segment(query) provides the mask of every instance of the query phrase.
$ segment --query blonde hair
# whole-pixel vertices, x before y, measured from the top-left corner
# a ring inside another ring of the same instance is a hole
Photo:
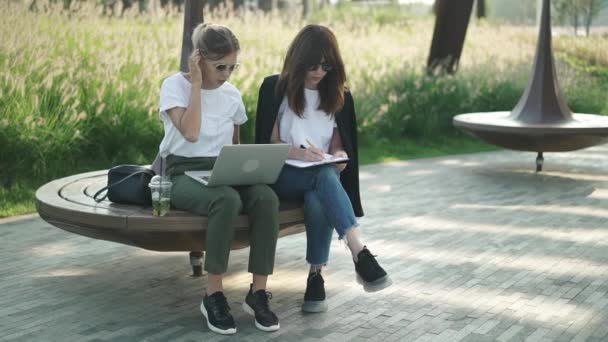
[[[193,48],[199,50],[204,58],[212,60],[217,60],[236,51],[240,50],[239,41],[230,29],[222,25],[202,23],[195,28],[192,35]]]

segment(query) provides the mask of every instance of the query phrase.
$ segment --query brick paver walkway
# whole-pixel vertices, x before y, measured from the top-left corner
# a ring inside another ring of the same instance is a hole
[[[305,238],[304,234],[279,239],[275,274],[269,284],[273,294],[272,305],[281,320],[281,330],[271,334],[258,331],[240,307],[248,288],[249,275],[245,273],[248,250],[233,251],[225,283],[227,295],[239,329],[235,337],[218,336],[208,330],[198,309],[206,278],[190,278],[187,253],[159,253],[74,235],[53,227],[38,218],[0,224],[0,341],[267,341],[437,341],[608,341],[608,146],[565,154],[547,154],[544,173],[533,173],[535,154],[505,151],[366,166],[362,168],[361,181],[366,216],[361,222],[365,240],[391,275],[395,285],[379,293],[367,294],[356,282],[348,251],[334,240],[329,267],[325,273],[330,312],[305,316],[300,310],[307,270],[304,258]]]

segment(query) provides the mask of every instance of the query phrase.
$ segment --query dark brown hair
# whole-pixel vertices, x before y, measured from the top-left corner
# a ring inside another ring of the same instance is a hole
[[[344,65],[335,35],[326,27],[319,25],[306,25],[296,36],[289,47],[279,79],[276,90],[278,96],[287,95],[288,105],[298,116],[302,117],[305,106],[304,87],[304,82],[310,65],[315,65],[321,62],[331,64],[334,68],[327,73],[318,85],[320,100],[319,110],[323,110],[331,116],[341,110],[344,104],[344,86],[346,79]]]
[[[240,51],[240,45],[238,40],[231,30],[224,26],[215,24],[210,24],[202,23],[195,28],[192,35],[193,48],[200,50],[203,57],[212,60],[218,60],[236,51]]]

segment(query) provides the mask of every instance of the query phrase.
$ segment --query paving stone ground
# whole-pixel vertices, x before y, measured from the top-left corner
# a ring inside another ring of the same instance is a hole
[[[272,306],[281,320],[281,329],[273,334],[256,330],[250,317],[240,308],[251,278],[245,271],[249,249],[233,251],[224,286],[238,326],[237,336],[225,337],[209,332],[198,309],[206,279],[189,277],[188,254],[155,252],[70,234],[34,217],[26,220],[4,220],[0,227],[0,341],[9,341],[350,341],[608,341],[608,147],[603,146],[583,151],[545,155],[545,170],[538,175],[533,171],[535,154],[505,151],[372,165],[361,168],[361,186],[366,216],[360,221],[366,243],[390,274],[395,284],[382,292],[367,293],[356,283],[352,263],[344,246],[336,240],[332,245],[330,264],[325,274],[330,312],[319,314],[303,314],[300,310],[306,280],[305,236],[301,234],[279,239],[275,272],[268,287],[273,292]]]

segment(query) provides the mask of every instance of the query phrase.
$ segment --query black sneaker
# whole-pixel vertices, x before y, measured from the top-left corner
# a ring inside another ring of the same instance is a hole
[[[230,312],[230,308],[224,295],[221,291],[218,291],[209,296],[206,293],[200,306],[200,310],[207,320],[207,325],[209,329],[217,333],[226,335],[228,334],[236,334],[236,328],[234,320]]]
[[[325,312],[329,309],[325,300],[326,296],[324,286],[324,280],[320,272],[313,272],[308,275],[306,291],[304,297],[304,302],[302,306],[302,311],[312,313]]]
[[[250,289],[243,304],[244,311],[255,317],[255,326],[259,329],[265,331],[277,331],[280,327],[279,321],[277,317],[269,308],[269,301],[272,297],[271,293],[264,290],[259,290],[252,294],[252,283]]]
[[[357,281],[363,285],[365,291],[369,292],[373,292],[381,290],[391,285],[392,283],[386,272],[377,262],[374,255],[365,247],[357,254],[358,261],[354,262],[357,275]]]

